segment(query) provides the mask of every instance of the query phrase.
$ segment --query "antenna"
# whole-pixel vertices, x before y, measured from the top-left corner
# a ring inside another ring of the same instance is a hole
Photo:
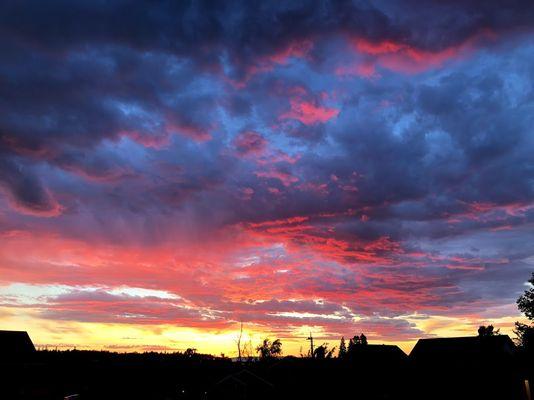
[[[311,331],[310,334],[308,338],[305,340],[309,340],[310,342],[310,357],[313,358],[314,358],[314,350],[313,337]]]

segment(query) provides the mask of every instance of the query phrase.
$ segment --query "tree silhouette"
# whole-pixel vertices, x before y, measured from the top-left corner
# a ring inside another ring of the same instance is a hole
[[[328,349],[328,345],[329,344],[325,343],[322,345],[317,347],[314,351],[313,358],[319,359],[332,358],[335,350],[335,347],[331,348],[333,349]]]
[[[282,355],[282,343],[279,338],[271,342],[267,337],[256,349],[259,355],[260,359],[264,360],[276,357]]]
[[[351,338],[350,340],[349,338],[348,352],[349,354],[353,352],[355,347],[355,343],[353,338]]]
[[[361,334],[359,340],[360,338],[360,345],[366,345],[368,344],[366,336],[362,333]]]
[[[534,322],[529,325],[519,322],[515,322],[515,328],[514,332],[517,336],[517,342],[522,348],[528,351],[534,351]],[[518,308],[530,321],[534,320],[534,274],[533,272],[529,281],[528,281],[531,287],[527,290],[525,290],[524,294],[519,297],[517,301]]]
[[[517,303],[519,309],[530,321],[534,320],[534,271],[531,277],[529,281],[528,281],[531,286],[531,288],[525,291],[523,295],[518,298]]]
[[[517,337],[517,342],[519,346],[526,350],[534,350],[534,325],[523,324],[519,322],[515,322],[515,327],[514,332]]]
[[[368,344],[367,339],[367,338],[362,332],[360,336],[355,335],[351,341],[352,341],[354,346],[366,345]]]
[[[362,332],[360,336],[356,335],[354,337],[349,340],[349,344],[348,348],[347,353],[346,355],[352,358],[357,354],[358,350],[362,348],[363,347],[368,345],[367,337],[366,337]]]
[[[254,348],[252,344],[252,341],[249,337],[249,341],[243,345],[242,352],[242,356],[249,361],[251,361],[253,358],[255,353]]]
[[[269,339],[265,338],[267,339],[264,339],[262,344],[257,347],[256,350],[258,352],[260,359],[266,359],[270,357],[270,348],[271,344]]]
[[[270,350],[270,352],[271,356],[276,357],[281,355],[282,353],[282,342],[279,340],[281,339],[276,339],[272,344]]]
[[[197,354],[197,350],[194,348],[187,348],[184,353],[184,356],[188,358],[192,358],[193,357]]]
[[[346,346],[344,337],[342,337],[340,341],[338,356],[338,358],[342,358],[346,356],[347,352],[347,348]]]
[[[480,326],[478,329],[478,333],[479,337],[485,337],[499,335],[500,331],[500,329],[497,329],[495,332],[493,325],[490,325],[486,326]]]

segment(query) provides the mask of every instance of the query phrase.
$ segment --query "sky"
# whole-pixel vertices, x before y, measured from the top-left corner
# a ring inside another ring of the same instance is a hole
[[[197,349],[202,352],[235,356],[239,326],[243,322],[244,341],[255,346],[263,337],[281,338],[285,355],[306,352],[309,332],[319,341],[337,345],[340,337],[365,333],[371,343],[396,343],[408,352],[418,338],[476,334],[478,325],[491,323],[509,335],[520,316],[515,304],[534,268],[534,8],[530,0],[328,1],[60,1],[7,1],[2,2],[0,19],[0,329],[27,330],[37,346],[128,351]]]

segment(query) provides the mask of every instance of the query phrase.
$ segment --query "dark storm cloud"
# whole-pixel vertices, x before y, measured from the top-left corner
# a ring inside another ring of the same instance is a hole
[[[61,208],[52,195],[43,185],[31,166],[20,163],[15,160],[7,158],[0,158],[0,189],[4,189],[8,197],[14,208],[25,214],[41,216],[55,216],[61,213]]]
[[[459,43],[482,29],[498,31],[531,26],[533,9],[525,2],[515,1],[502,8],[488,1],[482,5],[473,2],[440,2],[404,8],[400,18],[392,18],[398,7],[394,3],[340,2],[251,3],[247,2],[170,2],[152,3],[123,1],[110,3],[98,2],[8,2],[3,6],[1,30],[5,48],[1,72],[1,147],[9,153],[24,152],[98,177],[106,174],[82,162],[74,166],[77,151],[85,151],[107,138],[114,140],[126,134],[145,144],[158,146],[165,142],[169,134],[180,133],[198,140],[208,140],[216,126],[204,116],[215,113],[216,105],[212,96],[199,94],[199,87],[188,87],[197,65],[204,71],[221,72],[226,64],[237,70],[252,68],[261,57],[287,51],[287,45],[297,41],[337,33],[360,36],[375,42],[386,41],[400,42],[426,49],[436,50]],[[288,127],[288,133],[313,139],[324,137],[324,127]],[[413,184],[403,181],[391,193],[415,197],[420,194]],[[249,110],[242,97],[236,97],[228,106],[230,110]],[[385,144],[381,152],[396,151],[395,144]],[[488,153],[502,143],[486,144]],[[432,95],[429,90],[421,92],[421,99]],[[64,144],[84,149],[69,151]],[[446,37],[448,42],[436,39]]]
[[[214,45],[224,44],[234,52],[243,55],[256,51],[261,53],[284,46],[291,39],[305,37],[324,31],[345,31],[362,35],[374,40],[406,40],[415,45],[437,49],[459,42],[482,29],[502,30],[532,25],[533,11],[530,2],[523,0],[510,1],[505,4],[497,1],[458,1],[406,2],[402,3],[383,1],[373,3],[365,1],[309,1],[282,3],[237,1],[223,2],[212,1],[148,2],[55,1],[44,4],[38,1],[10,1],[5,4],[2,15],[2,31],[33,44],[63,49],[73,44],[84,44],[88,42],[128,44],[138,48],[165,49],[188,54],[205,51]]]

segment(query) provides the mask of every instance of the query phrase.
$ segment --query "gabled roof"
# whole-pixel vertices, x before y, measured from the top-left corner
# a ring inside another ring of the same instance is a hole
[[[515,346],[512,340],[506,335],[494,335],[496,336],[481,337],[477,336],[471,337],[437,338],[427,339],[420,339],[416,344],[410,354],[410,359],[418,360],[441,358],[459,358],[489,356],[500,356],[509,355],[513,353]]]
[[[0,330],[0,357],[10,356],[11,357],[21,357],[29,355],[36,351],[34,346],[27,332],[23,331],[10,331]]]

